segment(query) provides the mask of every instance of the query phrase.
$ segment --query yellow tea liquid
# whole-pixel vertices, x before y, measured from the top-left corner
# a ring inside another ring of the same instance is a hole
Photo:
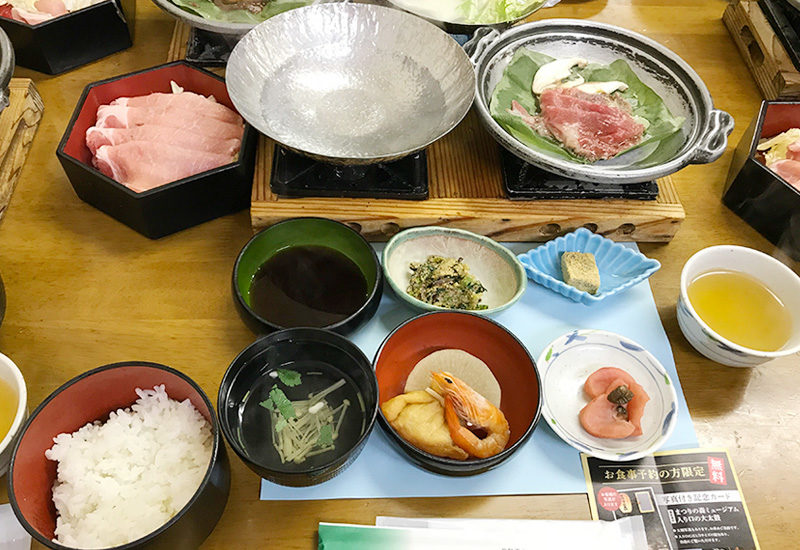
[[[720,270],[702,274],[692,281],[687,290],[689,300],[699,316],[711,329],[724,338],[746,348],[762,351],[777,351],[789,340],[792,330],[792,320],[790,312],[775,294],[761,282],[750,276],[742,273]]]
[[[4,380],[0,378],[0,441],[8,434],[17,411],[18,403],[18,399],[16,394],[11,385]]]

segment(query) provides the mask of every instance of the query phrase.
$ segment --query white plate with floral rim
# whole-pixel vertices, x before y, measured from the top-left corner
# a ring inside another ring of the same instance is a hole
[[[637,459],[657,451],[670,436],[676,424],[678,404],[675,388],[665,369],[655,357],[634,341],[614,333],[598,330],[575,330],[561,336],[549,344],[538,358],[537,365],[542,376],[543,418],[552,430],[567,443],[580,451],[599,458],[614,461],[628,461]],[[650,397],[650,401],[646,404],[642,420],[642,436],[622,439],[606,439],[594,437],[584,430],[579,420],[579,412],[590,400],[583,390],[586,379],[594,372],[603,367],[617,367],[627,372],[643,387]]]

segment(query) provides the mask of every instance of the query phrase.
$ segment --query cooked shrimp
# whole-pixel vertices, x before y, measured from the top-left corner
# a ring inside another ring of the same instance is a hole
[[[510,435],[509,424],[501,411],[464,382],[446,372],[433,372],[431,388],[445,399],[445,419],[454,443],[472,456],[479,458],[491,457],[501,452],[509,441]],[[485,437],[479,437],[476,432],[485,432]]]

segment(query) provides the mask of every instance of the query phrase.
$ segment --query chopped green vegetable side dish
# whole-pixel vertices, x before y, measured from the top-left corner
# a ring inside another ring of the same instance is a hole
[[[458,259],[432,255],[427,258],[425,262],[409,264],[412,273],[407,290],[409,295],[429,304],[444,308],[468,310],[483,310],[489,307],[479,303],[486,288],[473,276],[469,272],[468,266],[463,262],[463,257]]]

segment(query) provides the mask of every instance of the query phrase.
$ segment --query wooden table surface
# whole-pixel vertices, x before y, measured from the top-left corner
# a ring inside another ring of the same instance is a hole
[[[18,67],[16,76],[34,78],[45,103],[45,116],[0,231],[0,272],[5,281],[9,305],[0,332],[0,349],[20,366],[27,381],[31,409],[67,379],[96,366],[131,359],[155,361],[176,367],[193,377],[213,399],[228,362],[254,338],[236,316],[229,291],[229,277],[236,254],[251,234],[247,211],[219,219],[157,241],[150,241],[77,199],[56,158],[55,149],[83,87],[93,81],[164,62],[174,22],[146,0],[139,1],[134,48],[54,78]],[[796,468],[800,454],[800,398],[795,383],[798,355],[753,369],[737,369],[716,365],[697,354],[679,332],[675,312],[680,270],[691,254],[712,244],[735,243],[774,253],[772,245],[722,205],[720,199],[731,156],[730,151],[714,165],[690,167],[674,175],[688,216],[673,243],[640,247],[664,266],[651,280],[659,311],[671,342],[679,373],[701,445],[730,449],[763,548],[794,548],[800,536],[796,499],[800,489]],[[376,515],[579,519],[589,518],[587,495],[296,502],[259,502],[257,478],[232,454],[233,484],[225,514],[203,548],[313,548],[318,521],[373,523]],[[733,114],[737,124],[730,141],[735,145],[759,108],[760,95],[722,23],[724,0],[562,0],[560,5],[537,16],[584,18],[620,25],[644,33],[678,53],[693,66],[708,85],[717,106]],[[0,502],[7,502],[4,478],[0,487]]]

